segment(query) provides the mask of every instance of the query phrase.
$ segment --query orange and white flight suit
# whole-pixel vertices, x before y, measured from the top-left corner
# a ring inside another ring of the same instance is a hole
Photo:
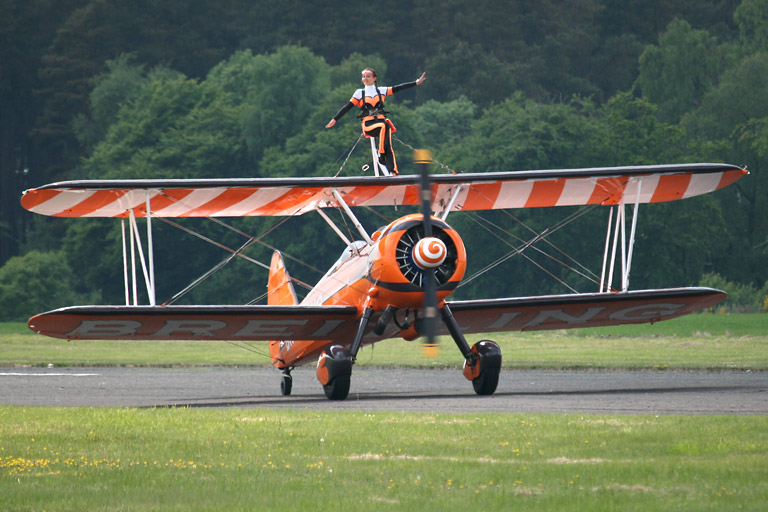
[[[413,81],[390,87],[379,87],[375,85],[369,85],[364,88],[357,89],[347,104],[345,104],[333,118],[336,122],[353,107],[361,108],[362,129],[365,136],[374,137],[378,140],[379,163],[383,165],[394,175],[398,174],[397,164],[391,141],[391,134],[397,130],[391,121],[387,118],[384,109],[384,100],[386,96],[416,86],[417,82]]]

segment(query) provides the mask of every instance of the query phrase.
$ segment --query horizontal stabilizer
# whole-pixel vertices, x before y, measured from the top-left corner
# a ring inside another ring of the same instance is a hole
[[[23,208],[38,214],[62,217],[127,217],[132,210],[136,217],[145,217],[149,206],[151,215],[161,217],[214,217],[295,216],[320,208],[340,207],[333,191],[338,192],[349,206],[395,206],[420,204],[419,175],[401,175],[392,177],[282,178],[155,180],[88,180],[60,182],[25,191],[21,199]],[[439,212],[451,205],[452,211],[604,204],[665,202],[705,194],[727,186],[747,174],[746,170],[733,165],[704,163],[644,166],[432,175],[433,211]]]

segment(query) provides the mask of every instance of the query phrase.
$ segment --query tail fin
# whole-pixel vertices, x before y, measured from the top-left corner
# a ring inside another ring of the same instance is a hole
[[[291,279],[285,267],[284,262],[280,251],[275,251],[272,256],[268,282],[268,305],[297,305],[298,301]]]
[[[268,281],[268,305],[295,305],[299,303],[290,277],[285,267],[284,262],[280,251],[275,251],[272,256]],[[273,364],[278,366],[277,361],[280,345],[280,341],[270,341],[270,354]]]

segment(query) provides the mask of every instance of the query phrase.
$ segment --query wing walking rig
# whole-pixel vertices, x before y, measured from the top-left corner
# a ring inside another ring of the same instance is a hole
[[[71,306],[31,317],[30,329],[49,336],[71,339],[212,339],[269,341],[272,364],[283,371],[281,390],[287,396],[291,391],[291,368],[317,360],[317,375],[329,399],[345,399],[349,391],[351,370],[360,346],[388,338],[450,335],[465,358],[464,373],[478,394],[492,394],[497,387],[502,353],[493,341],[480,341],[470,348],[463,334],[523,330],[541,330],[651,322],[681,316],[718,303],[727,296],[721,291],[707,288],[686,288],[628,291],[638,205],[671,201],[709,193],[730,185],[748,173],[745,169],[727,164],[688,164],[438,175],[427,175],[427,157],[422,157],[422,176],[160,180],[97,180],[60,182],[25,191],[20,204],[34,213],[58,217],[114,217],[129,221],[130,240],[139,240],[136,218],[147,217],[148,258],[137,243],[150,305],[138,306],[135,276],[133,280],[133,305],[129,299],[130,276],[136,274],[135,255],[129,265],[124,235],[126,306]],[[297,216],[317,210],[348,246],[339,260],[299,304],[280,252],[274,252],[270,269],[266,306],[157,306],[155,301],[151,219],[159,217],[212,217]],[[576,205],[607,205],[616,208],[615,227],[608,227],[600,287],[597,293],[457,301],[447,300],[464,277],[467,255],[459,234],[445,222],[449,212]],[[369,236],[350,208],[422,205],[422,213],[405,215]],[[329,208],[342,208],[360,233],[361,241],[349,241],[322,210]],[[618,257],[621,271],[621,292],[613,292],[611,285]],[[635,208],[628,237],[625,209],[631,204]],[[438,315],[443,323],[435,330],[429,320]]]

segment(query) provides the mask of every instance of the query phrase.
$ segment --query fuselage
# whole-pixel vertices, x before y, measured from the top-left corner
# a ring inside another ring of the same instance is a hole
[[[421,214],[411,214],[396,220],[372,235],[373,245],[362,241],[354,242],[344,250],[341,256],[302,301],[300,305],[352,305],[358,308],[359,316],[368,307],[379,313],[391,306],[398,309],[407,309],[417,315],[424,302],[424,274],[414,262],[412,254],[413,246],[423,235],[423,218]],[[463,277],[466,269],[466,253],[463,242],[454,229],[442,220],[432,216],[433,235],[444,241],[448,253],[445,261],[436,271],[436,288],[438,304],[453,293]],[[285,342],[279,352],[280,366],[295,366],[315,360],[317,355],[331,344],[339,344],[338,340],[319,341]],[[414,333],[402,331],[402,336],[409,339],[413,337]],[[364,343],[373,343],[376,339],[368,341],[364,339]]]

